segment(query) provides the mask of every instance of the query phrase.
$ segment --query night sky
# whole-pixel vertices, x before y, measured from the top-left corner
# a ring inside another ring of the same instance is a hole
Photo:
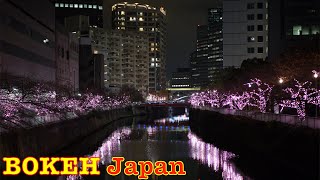
[[[207,12],[208,8],[214,7],[218,4],[218,0],[134,0],[136,1],[127,0],[127,2],[134,2],[145,3],[157,7],[162,6],[166,9],[167,13],[168,23],[168,41],[167,72],[167,76],[170,77],[171,72],[175,71],[179,67],[185,67],[189,66],[189,55],[195,50],[196,42],[196,29],[197,25],[206,24],[207,22]],[[111,0],[114,2],[125,2],[123,1]]]

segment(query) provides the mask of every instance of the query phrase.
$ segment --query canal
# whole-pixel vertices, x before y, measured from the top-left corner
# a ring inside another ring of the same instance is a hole
[[[191,131],[189,125],[188,108],[177,110],[169,109],[165,118],[160,118],[159,115],[152,118],[146,119],[123,120],[112,125],[71,146],[59,154],[66,155],[75,155],[80,156],[87,152],[87,156],[101,157],[99,167],[102,175],[98,177],[78,176],[59,177],[58,179],[109,179],[120,180],[129,179],[127,180],[139,179],[135,176],[128,177],[124,175],[123,171],[117,176],[113,177],[106,173],[106,166],[110,164],[112,157],[123,157],[127,160],[138,161],[176,161],[184,161],[186,174],[185,176],[162,176],[150,175],[149,179],[169,180],[184,179],[188,180],[209,179],[242,180],[249,179],[246,175],[239,171],[232,161],[236,155],[231,152],[225,151],[214,145],[205,142]],[[103,140],[103,134],[108,134]]]
[[[76,180],[80,179],[87,180],[136,180],[138,176],[128,176],[124,175],[123,170],[124,165],[122,165],[122,172],[116,176],[110,176],[106,171],[106,167],[111,164],[112,157],[123,157],[128,161],[152,161],[153,163],[157,161],[182,161],[185,166],[186,176],[162,176],[150,175],[148,179],[155,180],[180,180],[178,179],[190,180],[267,180],[274,179],[285,180],[319,179],[313,168],[301,167],[299,163],[290,163],[290,167],[279,163],[280,160],[288,164],[288,159],[284,158],[272,158],[275,154],[270,154],[264,159],[258,159],[253,155],[258,153],[251,150],[245,150],[248,152],[239,155],[236,147],[245,145],[238,142],[234,136],[229,140],[215,141],[218,139],[211,139],[206,136],[216,134],[210,129],[215,129],[210,124],[206,126],[210,130],[206,132],[197,130],[193,123],[190,129],[189,108],[154,108],[150,116],[142,116],[130,118],[119,119],[86,136],[75,141],[59,151],[48,155],[52,157],[98,157],[101,159],[99,163],[100,176],[34,176],[4,177],[0,175],[0,179],[24,179],[28,180],[31,179],[40,180],[44,179],[55,180]],[[227,136],[230,131],[223,129],[219,126],[214,131],[223,131],[223,136]],[[292,166],[305,171],[292,171]],[[314,153],[310,155],[316,160],[318,156]],[[207,121],[213,117],[208,116],[205,120]],[[267,163],[266,159],[275,159]],[[57,169],[61,169],[61,165],[58,164]],[[201,137],[207,138],[205,141]],[[170,165],[167,170],[171,170]],[[203,121],[203,117],[199,120]],[[198,131],[196,135],[194,131]],[[313,167],[312,163],[309,167]]]

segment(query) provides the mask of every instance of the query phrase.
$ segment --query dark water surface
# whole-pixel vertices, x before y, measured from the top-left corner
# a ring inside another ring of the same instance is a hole
[[[200,179],[209,180],[221,179],[226,180],[240,180],[251,179],[237,169],[231,159],[237,156],[230,152],[224,151],[213,145],[207,143],[190,131],[188,120],[188,110],[185,108],[185,115],[173,116],[170,110],[167,118],[144,121],[132,121],[116,128],[109,135],[105,140],[87,155],[101,158],[99,168],[102,174],[98,177],[86,176],[83,177],[79,176],[59,177],[58,179],[100,179],[129,180],[138,179],[137,176],[129,176],[124,175],[123,170],[119,175],[114,177],[107,174],[105,169],[111,162],[111,157],[123,157],[127,160],[140,161],[173,161],[180,161],[184,162],[187,175],[183,176],[162,176],[150,175],[148,179],[171,180],[181,179],[192,180],[196,180]],[[85,147],[85,142],[81,142],[81,147]],[[88,148],[91,146],[88,140]],[[72,155],[72,150],[68,150]],[[72,149],[80,149],[72,147]]]

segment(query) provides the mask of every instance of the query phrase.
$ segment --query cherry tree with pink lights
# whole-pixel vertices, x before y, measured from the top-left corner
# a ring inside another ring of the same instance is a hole
[[[227,99],[226,99],[228,106],[229,104],[230,109],[233,109],[242,110],[249,104],[251,96],[250,93],[246,92],[244,92],[240,94],[238,93],[233,94],[229,95]]]
[[[274,87],[266,83],[263,83],[260,79],[254,78],[256,79],[250,79],[252,80],[248,83],[244,85],[247,85],[250,89],[254,89],[250,92],[252,101],[250,103],[251,106],[254,106],[259,108],[260,112],[265,113],[267,109],[267,102],[269,101],[272,89]]]
[[[319,90],[310,87],[312,83],[307,81],[308,82],[300,82],[297,80],[295,80],[295,88],[287,88],[283,90],[285,92],[289,94],[291,99],[287,100],[282,100],[280,104],[281,108],[281,112],[282,111],[284,107],[293,108],[297,110],[297,113],[301,121],[305,120],[306,114],[306,108],[305,110],[306,103],[318,104],[319,102]]]
[[[44,117],[50,115],[54,116],[57,119],[63,119],[68,118],[67,114],[72,113],[76,116],[84,115],[92,111],[98,111],[122,108],[130,105],[129,97],[125,96],[111,98],[89,93],[78,96],[74,96],[70,97],[57,95],[55,91],[46,90],[41,86],[37,86],[23,92],[16,88],[8,89],[0,89],[0,129],[10,130],[16,128],[32,127],[32,126],[42,122],[38,122],[37,117]]]

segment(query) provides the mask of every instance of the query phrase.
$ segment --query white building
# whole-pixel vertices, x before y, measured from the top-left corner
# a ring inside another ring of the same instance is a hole
[[[133,87],[139,91],[143,93],[143,95],[147,95],[149,82],[149,44],[148,35],[143,32],[126,31],[108,30],[108,31],[98,28],[92,28],[90,32],[92,39],[92,46],[94,54],[103,54],[105,58],[104,61],[104,71],[105,75],[104,80],[104,84],[106,88],[114,91],[118,90],[125,85]]]
[[[243,61],[247,59],[257,58],[265,60],[268,55],[268,3],[264,0],[223,0],[223,53],[224,61],[223,63],[224,67],[240,67]]]

